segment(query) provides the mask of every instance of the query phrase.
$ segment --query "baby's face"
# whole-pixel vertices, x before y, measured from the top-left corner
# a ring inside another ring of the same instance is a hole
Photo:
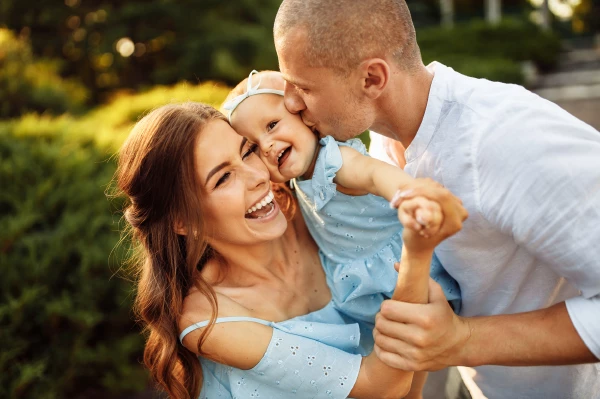
[[[231,125],[238,133],[259,146],[259,156],[268,168],[271,181],[281,183],[306,174],[311,170],[318,143],[316,135],[302,121],[299,115],[289,113],[285,107],[283,97],[275,94],[260,94],[249,97],[238,106],[232,116]]]

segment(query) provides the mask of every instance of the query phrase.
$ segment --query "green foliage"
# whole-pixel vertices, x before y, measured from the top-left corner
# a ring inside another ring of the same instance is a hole
[[[85,133],[92,135],[96,141],[109,144],[122,142],[125,138],[136,121],[151,109],[173,102],[194,101],[206,103],[218,108],[226,97],[230,89],[222,85],[210,82],[194,85],[183,82],[172,86],[157,86],[141,94],[122,93],[114,98],[109,104],[99,107],[78,121],[72,132],[78,135]]]
[[[122,94],[107,105],[81,118],[65,115],[55,118],[48,115],[24,115],[22,119],[0,122],[0,274],[0,398],[68,398],[113,397],[118,394],[145,389],[147,385],[147,375],[140,363],[143,340],[132,316],[133,287],[120,269],[128,244],[118,245],[121,200],[110,203],[104,193],[115,171],[115,163],[111,156],[120,145],[134,122],[149,109],[173,101],[195,100],[219,105],[227,93],[227,88],[209,83],[200,86],[185,85],[159,87],[142,94]]]
[[[130,285],[121,278],[112,278],[119,265],[109,262],[109,254],[116,260],[123,258],[122,248],[114,249],[119,237],[117,229],[118,216],[113,215],[103,193],[114,172],[115,164],[90,141],[66,140],[60,132],[53,133],[47,130],[39,136],[24,136],[14,132],[10,124],[1,124],[0,129],[0,178],[2,189],[0,196],[0,261],[2,276],[0,280],[0,370],[0,396],[16,398],[28,397],[49,398],[70,397],[99,390],[113,392],[140,390],[146,386],[146,373],[138,365],[143,341],[134,325],[130,312],[132,295]]]
[[[0,23],[16,31],[24,31],[29,34],[36,53],[68,60],[67,72],[78,76],[93,93],[94,100],[98,101],[106,91],[122,88],[140,89],[149,84],[173,84],[182,80],[193,82],[216,80],[232,84],[242,79],[253,69],[277,69],[277,61],[272,34],[273,21],[281,0],[205,0],[201,1],[183,0],[159,1],[136,0],[122,1],[98,0],[83,1],[75,0],[38,3],[25,0],[3,0],[0,10]],[[134,53],[124,56],[119,53],[117,44],[121,38],[128,38],[137,45]]]
[[[72,80],[63,79],[58,73],[58,65],[57,61],[37,60],[33,57],[30,45],[26,40],[16,38],[11,31],[0,28],[0,118],[13,117],[30,111],[45,112],[57,114],[68,112],[80,112],[87,97],[87,90],[81,85]]]
[[[417,31],[417,37],[421,50],[423,58],[426,63],[436,60],[451,66],[460,72],[470,76],[479,77],[510,83],[523,83],[520,62],[530,60],[541,70],[548,70],[554,67],[557,63],[560,50],[560,39],[552,33],[542,31],[534,25],[518,20],[503,20],[498,26],[492,26],[482,21],[475,21],[458,25],[452,29],[447,29],[440,27],[424,29]]]

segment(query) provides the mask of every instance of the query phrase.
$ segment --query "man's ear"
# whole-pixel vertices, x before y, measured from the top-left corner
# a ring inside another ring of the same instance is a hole
[[[362,62],[360,67],[361,75],[362,89],[367,96],[372,99],[377,99],[383,92],[389,82],[391,72],[389,64],[384,60],[380,58],[372,58]]]

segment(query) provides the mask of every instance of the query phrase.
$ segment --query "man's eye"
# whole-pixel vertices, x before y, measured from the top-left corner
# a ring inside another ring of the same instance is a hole
[[[244,154],[242,158],[245,159],[249,157],[251,155],[257,152],[258,148],[258,145],[256,144],[252,144]]]
[[[274,121],[270,122],[267,126],[267,131],[269,131],[273,129],[274,129],[278,122],[277,121]]]
[[[226,182],[229,178],[231,174],[230,172],[226,172],[217,182],[215,186],[215,188],[217,188],[222,184]]]

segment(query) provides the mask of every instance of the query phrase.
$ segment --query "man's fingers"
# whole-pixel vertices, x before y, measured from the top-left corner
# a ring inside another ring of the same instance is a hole
[[[393,300],[384,300],[381,306],[380,314],[387,319],[397,323],[419,324],[423,316],[423,313],[427,313],[428,304],[417,304]]]
[[[405,354],[409,357],[414,356],[413,352],[415,348],[423,348],[431,344],[424,332],[419,326],[400,323],[391,321],[380,315],[376,321],[376,328],[378,332],[376,342],[381,343],[382,348],[391,351]]]
[[[389,366],[398,369],[408,371],[413,371],[409,369],[411,363],[405,359],[401,356],[395,353],[384,350],[379,347],[376,343],[374,346],[374,351],[379,359],[384,363]]]

